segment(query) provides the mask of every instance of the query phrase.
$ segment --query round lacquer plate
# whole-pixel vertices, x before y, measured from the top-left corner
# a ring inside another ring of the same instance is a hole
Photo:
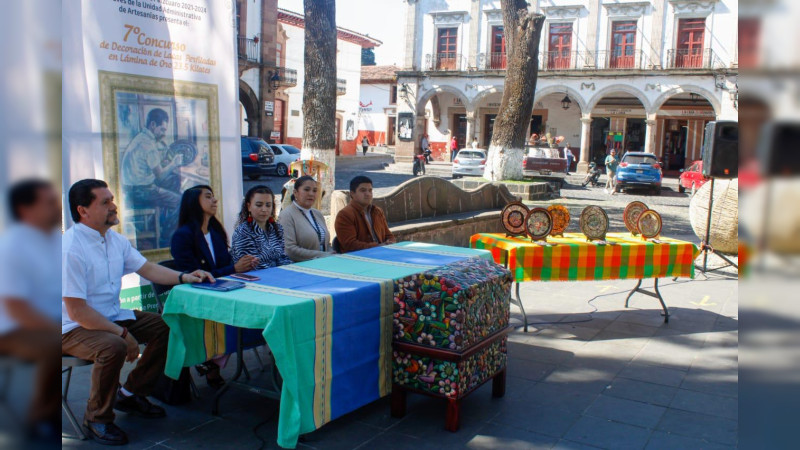
[[[648,238],[654,238],[658,236],[662,228],[662,219],[659,213],[653,210],[649,210],[642,212],[638,219],[638,228],[643,237]]]
[[[502,211],[501,216],[502,224],[507,233],[514,236],[526,234],[526,229],[525,222],[529,211],[527,207],[520,202],[513,202],[506,205]]]
[[[640,215],[645,211],[649,209],[643,202],[637,201],[633,201],[628,204],[625,209],[623,215],[623,220],[626,227],[631,233],[631,234],[635,236],[640,233],[638,226],[638,220]]]
[[[538,207],[530,210],[525,221],[527,234],[534,240],[541,240],[546,238],[551,232],[553,225],[553,219],[549,212],[544,208]]]
[[[552,205],[547,208],[553,220],[553,226],[550,234],[553,236],[563,236],[564,231],[568,228],[570,220],[570,214],[568,210],[565,206],[558,204]]]
[[[598,206],[593,205],[585,207],[580,217],[580,229],[587,238],[591,240],[603,240],[607,232],[609,224],[609,219],[604,209]]]

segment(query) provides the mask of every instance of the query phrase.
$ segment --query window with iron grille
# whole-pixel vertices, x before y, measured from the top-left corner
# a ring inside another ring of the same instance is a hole
[[[571,23],[551,23],[549,30],[548,69],[568,69],[570,66],[570,61],[573,27]]]
[[[705,18],[697,18],[693,19],[680,19],[678,23],[678,37],[675,61],[675,67],[684,68],[699,68],[703,66],[703,54],[705,23]]]
[[[438,29],[437,44],[437,55],[436,68],[440,70],[452,70],[456,68],[457,34],[457,28],[453,27],[454,28],[442,28]]]
[[[504,31],[504,26],[493,26],[491,30],[491,39],[490,68],[495,69],[506,69],[506,43]]]
[[[609,68],[633,68],[635,65],[636,33],[636,21],[616,21],[612,23],[612,43]]]

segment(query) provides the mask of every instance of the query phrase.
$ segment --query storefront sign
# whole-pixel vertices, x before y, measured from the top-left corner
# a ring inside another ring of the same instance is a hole
[[[280,140],[281,134],[281,132],[279,131],[272,131],[270,134],[270,139],[273,140],[277,141]]]
[[[624,107],[617,107],[609,106],[607,107],[597,107],[592,111],[592,115],[596,117],[609,116],[645,116],[646,114],[644,108]]]
[[[681,117],[695,117],[714,118],[715,116],[713,110],[689,109],[660,109],[657,114],[662,116]]]
[[[265,112],[274,112],[274,102],[272,101],[266,101],[264,102],[265,106]]]

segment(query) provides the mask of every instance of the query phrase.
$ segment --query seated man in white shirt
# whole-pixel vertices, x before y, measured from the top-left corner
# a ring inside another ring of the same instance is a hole
[[[164,409],[151,403],[147,399],[165,365],[169,329],[158,314],[120,309],[119,297],[122,276],[134,272],[152,282],[165,285],[215,280],[209,273],[199,270],[189,273],[181,273],[148,261],[121,235],[109,228],[119,223],[113,195],[103,180],[86,179],[75,183],[69,190],[69,209],[75,224],[64,233],[62,240],[62,351],[66,354],[94,361],[91,379],[91,388],[83,423],[93,439],[101,444],[122,445],[128,442],[126,434],[114,424],[114,409],[148,418],[165,417]],[[119,387],[120,372],[125,361],[132,362],[139,358],[139,342],[147,344],[141,358],[123,385]]]
[[[60,372],[59,359],[61,351],[59,341],[58,324],[61,314],[58,302],[61,294],[61,283],[55,283],[60,271],[59,253],[61,246],[61,208],[58,193],[50,182],[37,179],[28,179],[14,184],[9,190],[8,205],[14,222],[0,238],[0,325],[0,355],[6,355],[36,364],[36,375],[27,420],[26,436],[44,444],[60,442],[61,414],[58,401]]]

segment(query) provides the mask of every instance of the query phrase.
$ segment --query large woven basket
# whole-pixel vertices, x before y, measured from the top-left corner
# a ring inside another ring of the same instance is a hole
[[[718,252],[729,254],[737,254],[738,250],[738,179],[727,180],[721,179],[716,179],[714,189],[714,200],[712,208],[711,229],[709,244]],[[695,233],[701,240],[705,238],[708,213],[708,203],[711,190],[711,182],[707,182],[698,190],[691,200],[689,212],[690,223]]]

